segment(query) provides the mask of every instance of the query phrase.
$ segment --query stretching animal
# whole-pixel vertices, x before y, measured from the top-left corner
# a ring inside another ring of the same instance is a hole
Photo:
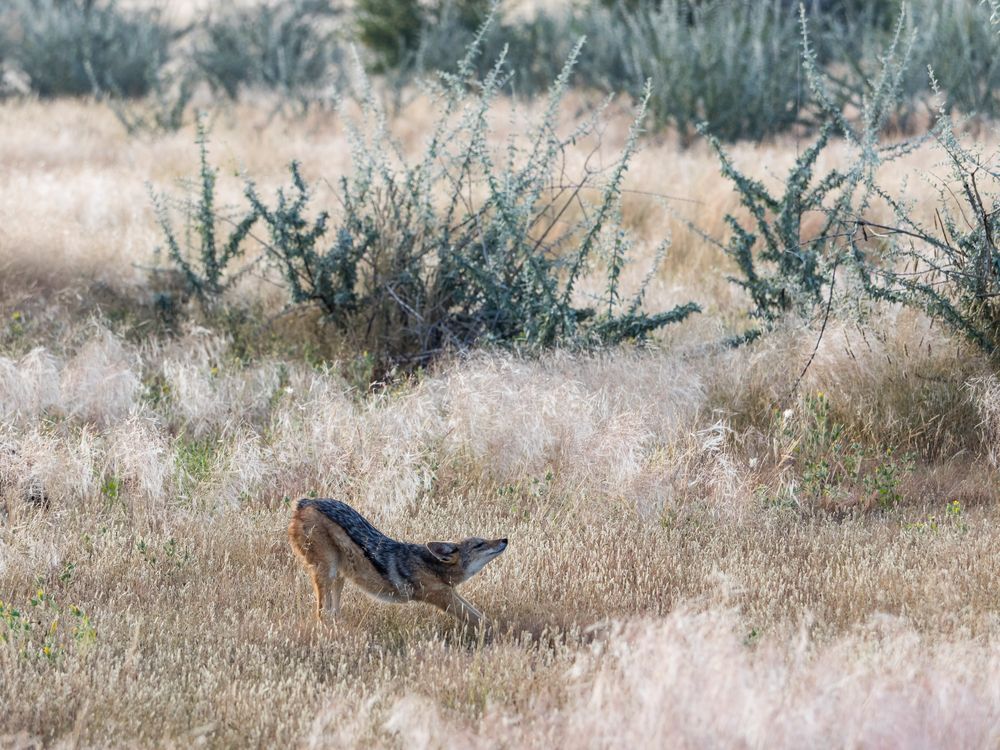
[[[426,602],[442,609],[474,629],[483,621],[482,614],[456,592],[455,587],[470,578],[505,550],[508,539],[486,540],[472,537],[459,542],[430,542],[424,545],[399,542],[384,535],[349,505],[339,501],[302,499],[298,502],[289,526],[290,544],[310,573],[316,596],[316,616],[321,622],[327,614],[335,617],[339,614],[341,593],[345,579],[350,580],[371,596],[383,601],[397,603],[416,601]]]

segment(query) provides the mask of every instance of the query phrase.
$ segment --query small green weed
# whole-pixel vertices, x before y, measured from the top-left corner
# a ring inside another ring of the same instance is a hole
[[[968,530],[968,525],[965,519],[963,509],[958,499],[954,499],[946,503],[943,515],[939,516],[934,514],[928,515],[925,520],[903,525],[904,530],[916,532],[921,534],[936,533],[943,529],[952,529],[957,531],[964,532]]]
[[[157,373],[148,377],[143,384],[144,386],[143,397],[151,407],[155,409],[167,403],[171,397],[172,391],[171,387],[169,383],[162,373]]]
[[[898,506],[903,498],[900,488],[905,477],[912,471],[913,459],[910,455],[898,456],[890,449],[877,449],[860,441],[848,439],[844,425],[834,418],[829,397],[823,391],[805,395],[798,410],[789,410],[780,416],[781,423],[776,430],[782,439],[778,449],[781,463],[794,467],[795,471],[787,485],[779,490],[765,486],[758,494],[770,505],[780,506],[808,501],[825,505],[841,505],[859,496],[872,498],[877,509],[885,511]]]
[[[883,510],[889,510],[895,507],[901,502],[902,498],[899,488],[902,477],[912,469],[913,462],[911,457],[905,456],[901,459],[894,457],[891,450],[887,450],[884,455],[884,460],[879,461],[871,471],[864,476],[864,485],[874,497],[877,507]]]
[[[59,581],[64,584],[68,584],[72,579],[76,569],[76,564],[72,562],[67,562],[64,566],[59,576]]]
[[[118,477],[114,475],[109,475],[104,480],[101,486],[101,493],[106,499],[112,503],[116,502],[121,498],[122,480]]]
[[[16,310],[11,314],[8,324],[8,335],[12,338],[17,338],[21,336],[25,333],[25,324],[26,320],[23,312]]]
[[[542,477],[532,477],[528,480],[515,482],[500,486],[497,490],[497,496],[510,503],[510,511],[513,515],[523,517],[526,521],[531,517],[530,507],[535,506],[550,495],[555,475],[550,469]]]
[[[188,563],[192,556],[190,550],[182,547],[174,537],[170,537],[160,547],[141,539],[136,544],[136,550],[143,560],[151,566],[166,566],[172,568],[181,568]]]
[[[181,476],[182,481],[190,485],[195,485],[204,481],[210,477],[219,448],[219,443],[217,439],[209,437],[200,439],[181,439],[178,443],[175,455],[175,464]]]
[[[40,587],[23,608],[0,600],[0,642],[15,650],[23,658],[55,662],[71,651],[80,652],[96,641],[97,631],[84,611],[76,605],[62,606]]]

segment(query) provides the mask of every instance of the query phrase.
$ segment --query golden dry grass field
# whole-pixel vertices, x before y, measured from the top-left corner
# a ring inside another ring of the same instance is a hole
[[[9,100],[0,108],[0,747],[898,747],[997,747],[1000,743],[1000,455],[1000,382],[985,358],[911,311],[876,306],[865,322],[832,320],[805,378],[789,395],[817,340],[817,327],[791,323],[754,344],[731,350],[715,343],[743,313],[747,302],[725,278],[727,259],[685,227],[724,237],[723,215],[738,203],[704,144],[683,151],[670,136],[647,136],[628,176],[625,218],[647,260],[659,238],[672,237],[668,260],[647,294],[651,310],[694,298],[705,310],[640,350],[621,348],[590,355],[556,352],[533,359],[489,351],[440,362],[418,376],[366,396],[344,361],[315,365],[302,351],[314,322],[301,316],[277,320],[249,363],[227,333],[194,323],[167,337],[150,322],[146,270],[160,238],[145,184],[168,190],[198,170],[192,130],[130,138],[106,107],[81,101]],[[311,589],[285,541],[291,502],[304,495],[346,499],[392,537],[418,541],[475,535],[510,537],[509,550],[462,589],[501,630],[488,641],[465,634],[436,609],[378,604],[347,586],[341,622],[329,627],[312,622]],[[250,101],[223,111],[213,123],[210,147],[224,201],[238,200],[243,170],[268,191],[285,179],[285,164],[299,158],[310,178],[335,177],[350,167],[341,120],[321,113],[289,121]],[[772,185],[794,160],[800,144],[789,138],[731,149],[738,164]],[[882,177],[931,200],[921,176],[936,169],[941,155],[922,149]],[[418,97],[392,123],[404,149],[416,149],[435,113]],[[849,463],[866,467],[863,479],[814,493],[822,471]],[[621,147],[629,123],[625,107],[613,111],[604,146]],[[238,290],[276,312],[266,282],[250,279]],[[570,124],[587,102],[571,96],[563,117]],[[824,158],[831,167],[848,149],[838,143]]]

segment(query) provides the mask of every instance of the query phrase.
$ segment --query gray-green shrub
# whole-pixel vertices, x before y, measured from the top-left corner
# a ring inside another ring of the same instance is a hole
[[[915,0],[909,15],[917,32],[912,71],[905,83],[905,94],[913,96],[928,91],[927,67],[931,67],[946,99],[945,107],[966,114],[977,114],[994,118],[1000,115],[1000,36],[990,21],[990,8],[986,4],[967,0]]]
[[[588,172],[572,185],[561,172],[565,149],[594,132],[596,118],[564,137],[556,136],[556,117],[576,56],[576,51],[551,89],[545,114],[522,141],[511,140],[505,152],[490,147],[490,110],[503,84],[502,59],[481,82],[471,77],[473,52],[460,65],[458,75],[442,77],[436,92],[441,114],[419,160],[407,160],[395,147],[373,98],[366,100],[367,124],[354,135],[354,173],[339,180],[337,196],[341,209],[335,218],[324,213],[311,222],[304,219],[310,194],[294,166],[292,191],[279,193],[275,208],[267,207],[251,185],[248,195],[270,231],[269,254],[281,269],[295,301],[319,303],[329,319],[384,366],[423,364],[440,352],[487,344],[532,348],[554,346],[593,346],[644,338],[663,325],[681,320],[699,308],[691,303],[652,315],[641,310],[644,287],[627,298],[619,281],[631,243],[619,220],[622,179],[635,150],[642,107],[624,152],[603,181]],[[593,300],[577,293],[579,282],[598,266],[606,287],[602,296]],[[592,190],[597,197],[580,218],[563,227],[577,201],[591,200]],[[477,186],[484,186],[486,195],[472,199]]]
[[[113,0],[13,0],[11,11],[12,24],[6,31],[11,59],[28,77],[32,90],[42,97],[89,94],[95,89],[113,91],[122,96],[133,97],[145,95],[155,84],[160,69],[167,60],[171,32],[156,9],[123,9]]]
[[[397,149],[372,94],[364,100],[365,122],[353,131],[353,171],[336,182],[337,212],[320,211],[297,165],[291,167],[292,183],[269,204],[249,182],[247,199],[269,233],[261,253],[281,274],[293,303],[315,305],[357,350],[371,353],[378,371],[423,365],[439,354],[485,344],[531,349],[551,346],[590,347],[643,338],[699,309],[693,302],[653,314],[642,309],[645,283],[628,295],[620,277],[629,257],[632,241],[620,222],[621,183],[637,145],[642,106],[622,155],[604,174],[588,171],[573,181],[564,173],[564,153],[581,139],[595,136],[599,113],[569,134],[558,136],[556,120],[578,47],[551,88],[546,111],[530,130],[499,151],[490,144],[491,110],[504,82],[502,58],[483,80],[472,74],[481,33],[454,75],[441,75],[434,89],[440,114],[421,157],[409,160]],[[208,286],[190,264],[181,268],[200,289],[223,291],[224,281]],[[581,292],[582,281],[596,272],[604,291],[594,296]],[[210,204],[201,199],[201,227],[207,227]],[[179,264],[181,255],[172,251],[170,258]],[[213,183],[203,180],[202,193]]]
[[[636,93],[647,78],[653,81],[650,109],[656,124],[674,126],[684,137],[692,137],[699,122],[707,121],[721,139],[760,138],[786,129],[799,119],[802,80],[795,62],[798,54],[798,28],[795,13],[776,0],[753,3],[738,3],[708,0],[694,5],[684,0],[662,0],[658,3],[642,2],[633,11],[620,7],[609,10],[591,6],[580,21],[585,26],[590,49],[581,69],[582,78],[599,86],[608,81]]]
[[[803,150],[789,171],[781,194],[771,193],[762,182],[739,172],[716,137],[703,128],[721,163],[721,172],[733,185],[750,217],[744,222],[729,214],[725,217],[732,233],[723,248],[734,260],[740,274],[730,279],[747,291],[752,304],[749,315],[764,324],[745,333],[743,339],[751,339],[790,312],[809,319],[824,307],[830,308],[838,266],[852,266],[864,276],[867,261],[851,251],[851,240],[857,229],[859,219],[879,191],[873,181],[876,168],[916,147],[918,140],[883,146],[879,137],[899,101],[901,81],[907,68],[909,47],[904,45],[902,23],[898,23],[892,40],[883,57],[883,66],[878,78],[870,82],[871,96],[865,101],[859,126],[851,123],[843,116],[838,100],[831,94],[808,32],[804,11],[801,17],[803,71],[813,99],[817,102],[822,124],[815,141]],[[818,158],[837,132],[855,149],[854,161],[820,175],[814,174]],[[817,230],[807,236],[803,233],[803,220],[810,214],[823,218]]]
[[[323,87],[339,79],[343,66],[343,55],[337,32],[341,11],[329,0],[294,0],[286,3],[261,2],[245,7],[229,7],[207,19],[200,30],[193,52],[193,62],[214,88],[235,99],[243,88],[258,88],[276,90],[290,98],[302,101],[307,100]]]
[[[893,195],[884,190],[878,192],[893,210],[894,218],[890,225],[878,224],[859,218],[861,238],[854,236],[852,247],[863,274],[864,288],[873,297],[916,307],[968,339],[990,355],[1000,354],[1000,162],[999,154],[986,155],[978,147],[964,145],[955,134],[950,119],[944,118],[935,134],[938,146],[946,157],[948,176],[936,177],[938,196],[934,223],[928,225],[914,217],[915,207],[901,195]],[[882,252],[878,262],[871,262],[860,240],[876,239]]]
[[[945,99],[945,109],[992,118],[1000,114],[1000,39],[991,23],[990,5],[970,0],[911,0],[904,5],[898,3],[893,17],[904,19],[904,38],[912,41],[911,62],[901,80],[901,95],[894,114],[894,124],[906,130],[916,129],[924,118],[912,116],[937,109],[931,103],[932,93],[929,83],[928,68],[932,68]],[[837,68],[841,100],[859,106],[870,90],[868,81],[877,75],[881,52],[891,40],[891,31],[885,28],[886,9],[880,8],[840,19],[825,18],[831,29],[818,41],[824,48],[825,59]]]
[[[234,219],[224,215],[217,209],[215,188],[218,170],[210,166],[208,159],[207,138],[204,122],[199,118],[197,125],[197,142],[199,147],[200,165],[197,187],[186,200],[175,201],[154,192],[152,198],[159,226],[163,236],[168,260],[183,278],[187,292],[196,296],[204,308],[209,308],[219,302],[222,295],[233,283],[237,276],[229,270],[231,262],[245,253],[245,242],[258,218],[256,212],[251,210]],[[171,208],[180,212],[184,220],[183,235],[176,232],[171,217]],[[218,236],[219,224],[230,224],[230,232],[223,243]]]
[[[883,146],[880,136],[901,97],[905,97],[907,64],[913,45],[903,45],[904,18],[883,58],[882,75],[868,84],[869,96],[858,128],[847,121],[830,93],[805,34],[804,65],[814,98],[820,103],[826,121],[817,140],[803,152],[791,170],[782,196],[772,196],[762,184],[737,171],[716,139],[711,140],[721,158],[723,174],[732,181],[751,217],[750,226],[728,215],[732,234],[725,249],[733,256],[741,275],[732,279],[748,291],[753,304],[751,315],[771,323],[793,310],[809,318],[832,301],[838,266],[846,271],[843,296],[849,304],[864,307],[868,300],[882,300],[915,308],[963,336],[992,356],[1000,352],[1000,170],[996,153],[988,157],[979,149],[962,144],[943,105],[939,112],[939,122],[930,133],[947,159],[949,175],[937,179],[939,198],[931,225],[914,217],[918,208],[902,193],[886,190],[875,181],[876,168],[927,142],[926,136]],[[837,131],[855,148],[855,159],[844,167],[814,179],[813,168],[831,133]],[[823,216],[822,224],[812,236],[802,236],[801,219],[807,211]],[[868,218],[876,201],[890,208],[894,218],[888,224]],[[745,338],[761,333],[757,328]]]

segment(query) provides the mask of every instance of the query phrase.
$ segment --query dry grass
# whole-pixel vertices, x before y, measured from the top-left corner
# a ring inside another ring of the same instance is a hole
[[[628,217],[647,245],[673,232],[673,256],[650,296],[655,307],[694,297],[707,302],[707,312],[647,352],[615,351],[588,357],[557,353],[532,361],[491,353],[443,363],[414,381],[364,399],[339,374],[275,354],[241,365],[226,337],[196,327],[172,338],[144,334],[142,278],[157,237],[142,183],[164,186],[195,168],[190,134],[127,141],[108,112],[85,103],[7,103],[0,110],[5,139],[0,147],[0,497],[0,597],[8,608],[0,629],[0,746],[62,745],[522,747],[701,746],[995,747],[1000,741],[1000,624],[996,616],[1000,542],[996,460],[1000,392],[987,364],[914,316],[887,309],[865,329],[832,324],[800,393],[827,392],[832,417],[872,463],[889,447],[912,455],[913,470],[899,470],[897,505],[880,511],[861,483],[831,498],[811,498],[803,488],[810,408],[806,397],[786,398],[815,340],[796,327],[735,352],[706,345],[743,304],[718,274],[725,260],[682,229],[686,218],[716,234],[733,201],[707,151],[650,142],[630,176],[632,188],[696,199],[671,203],[679,218],[647,196],[633,195]],[[468,596],[506,630],[489,644],[459,633],[442,614],[418,606],[390,607],[348,592],[342,622],[328,630],[310,622],[309,589],[284,540],[289,501],[310,493],[347,499],[389,534],[415,540],[476,534],[508,536],[511,549],[466,587]],[[229,173],[244,164],[266,189],[293,156],[335,175],[348,162],[343,132],[336,121],[273,122],[243,104],[216,124],[212,151]],[[736,148],[737,159],[773,176],[794,158],[793,142]],[[400,122],[402,141],[414,145],[430,116],[417,102]],[[12,606],[34,623],[31,631],[13,631]],[[932,157],[918,154],[907,168],[930,166]]]

